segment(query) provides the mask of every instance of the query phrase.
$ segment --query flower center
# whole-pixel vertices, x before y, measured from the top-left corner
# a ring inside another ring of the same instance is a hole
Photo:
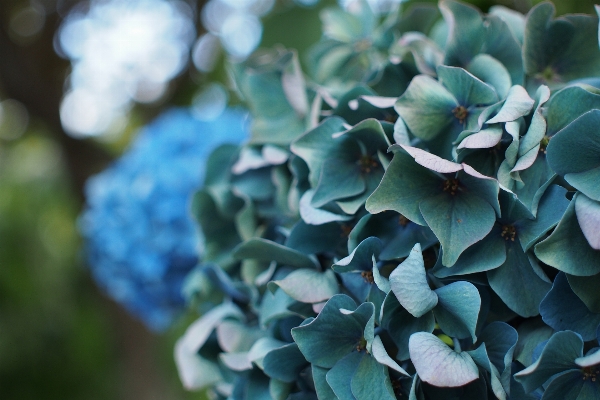
[[[356,347],[357,352],[361,352],[366,349],[367,343],[366,339],[363,337],[362,336],[358,343]]]
[[[397,121],[398,117],[398,115],[396,114],[387,114],[384,119],[386,122],[395,123]]]
[[[342,223],[340,227],[341,227],[341,232],[340,236],[343,238],[348,238],[354,226],[350,224]]]
[[[374,282],[373,272],[371,271],[362,271],[361,274],[362,277],[365,281],[366,282],[370,284],[373,284]]]
[[[461,124],[463,124],[468,115],[468,109],[461,105],[459,105],[452,110],[453,115],[458,119]]]
[[[357,163],[360,168],[362,174],[368,174],[371,172],[375,169],[379,167],[379,162],[377,161],[372,157],[368,155],[363,155],[358,161]]]
[[[368,39],[363,39],[353,44],[354,45],[355,51],[360,53],[368,50],[372,47],[372,44],[370,40]]]
[[[407,226],[410,221],[409,219],[404,216],[405,215],[400,214],[398,218],[398,224],[403,227]]]
[[[510,225],[506,225],[502,227],[501,235],[506,241],[510,240],[510,241],[514,242],[516,237],[516,230],[514,226]]]
[[[449,179],[445,181],[444,182],[443,187],[443,191],[448,193],[452,195],[455,195],[459,187],[459,183],[458,179]]]
[[[549,66],[548,65],[541,73],[542,78],[547,82],[555,79],[555,73],[553,69]]]
[[[395,379],[391,381],[392,387],[392,388],[396,397],[399,398],[403,397],[401,380],[399,379]]]
[[[596,382],[597,379],[600,374],[600,370],[596,367],[592,366],[593,367],[586,367],[582,369],[583,377],[584,382],[585,380],[589,379],[593,382]]]

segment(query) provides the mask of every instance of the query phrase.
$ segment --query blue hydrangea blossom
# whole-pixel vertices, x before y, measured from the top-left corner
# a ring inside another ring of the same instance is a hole
[[[128,151],[104,171],[90,179],[86,186],[87,207],[81,218],[80,229],[87,242],[88,260],[94,277],[100,287],[110,296],[139,318],[150,328],[157,331],[167,328],[184,305],[184,300],[181,294],[182,283],[188,272],[197,264],[199,250],[199,234],[189,212],[190,195],[203,183],[205,159],[214,148],[223,143],[239,143],[246,138],[246,113],[240,110],[227,110],[214,121],[201,121],[193,117],[188,109],[171,109],[143,128]]]

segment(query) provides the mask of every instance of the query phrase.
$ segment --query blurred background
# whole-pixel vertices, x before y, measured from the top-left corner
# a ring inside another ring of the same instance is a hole
[[[319,9],[335,4],[337,0],[0,0],[0,398],[7,400],[74,399],[99,400],[203,399],[202,393],[187,393],[181,387],[172,356],[173,344],[195,317],[194,313],[180,316],[170,328],[160,334],[152,331],[98,289],[91,276],[76,223],[84,205],[85,181],[101,171],[124,152],[141,127],[172,106],[188,106],[196,119],[207,122],[219,117],[227,105],[239,102],[229,87],[223,60],[241,61],[259,46],[285,45],[303,51],[321,37]],[[555,1],[559,15],[569,12],[594,13],[592,0]],[[496,3],[526,12],[537,0],[472,1],[484,11]],[[385,8],[396,0],[372,0],[372,6]]]

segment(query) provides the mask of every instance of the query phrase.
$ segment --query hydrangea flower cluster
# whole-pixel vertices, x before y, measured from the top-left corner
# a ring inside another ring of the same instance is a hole
[[[552,3],[538,3],[526,16],[503,7],[493,7],[488,14],[458,0],[441,0],[438,6],[418,5],[382,17],[375,14],[366,0],[355,0],[348,9],[331,8],[322,12],[324,38],[307,54],[308,75],[301,70],[296,53],[282,49],[264,52],[233,68],[234,80],[252,112],[251,141],[238,148],[220,149],[209,157],[205,185],[194,197],[193,210],[205,235],[206,256],[187,282],[186,292],[202,305],[217,305],[194,322],[176,345],[175,354],[183,384],[191,390],[210,387],[215,399],[340,400],[402,399],[419,400],[521,399],[565,400],[600,399],[600,74],[599,21],[595,15],[568,15],[556,18]]]
[[[181,292],[184,278],[198,262],[199,236],[190,213],[190,195],[203,183],[205,159],[214,148],[223,143],[239,143],[246,138],[246,113],[240,110],[227,110],[214,121],[198,121],[187,109],[170,109],[140,131],[130,149],[107,169],[89,180],[86,187],[87,207],[80,219],[80,229],[87,242],[88,259],[95,279],[106,293],[140,318],[149,328],[159,331],[165,329],[185,304]]]

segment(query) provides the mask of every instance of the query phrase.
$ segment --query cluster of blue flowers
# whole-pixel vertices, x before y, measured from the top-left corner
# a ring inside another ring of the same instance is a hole
[[[191,196],[202,184],[206,159],[213,149],[222,143],[239,143],[246,138],[246,113],[240,110],[227,110],[216,120],[206,122],[195,119],[187,109],[170,109],[141,131],[129,150],[106,170],[90,179],[86,187],[87,207],[80,220],[80,229],[87,242],[88,260],[97,283],[114,299],[143,321],[152,330],[159,331],[167,328],[185,304],[180,290],[187,274],[197,263],[199,254],[199,234],[192,220],[189,208]]]

